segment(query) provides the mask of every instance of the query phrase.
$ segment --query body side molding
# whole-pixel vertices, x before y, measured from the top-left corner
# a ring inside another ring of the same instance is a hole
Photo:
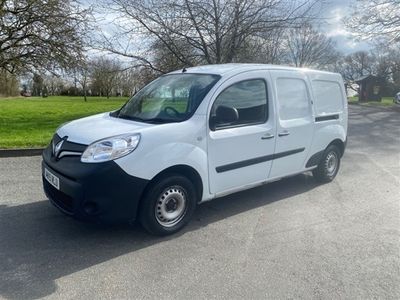
[[[287,156],[302,152],[306,149],[304,148],[299,148],[297,149],[291,150],[274,154],[270,155],[263,156],[237,162],[220,166],[216,167],[216,173],[220,173],[240,168],[260,163],[268,161],[275,159],[278,159]]]

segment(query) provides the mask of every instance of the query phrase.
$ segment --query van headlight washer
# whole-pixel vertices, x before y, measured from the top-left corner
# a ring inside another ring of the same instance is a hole
[[[135,150],[140,142],[141,136],[139,133],[135,133],[131,134],[124,134],[110,137],[106,138],[96,141],[89,145],[83,153],[81,157],[81,162],[86,163],[97,163],[109,161],[117,159],[129,154]]]

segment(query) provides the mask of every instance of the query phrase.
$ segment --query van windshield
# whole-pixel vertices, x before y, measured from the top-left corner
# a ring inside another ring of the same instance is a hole
[[[115,117],[150,123],[159,123],[178,122],[183,121],[191,117],[205,96],[221,77],[217,75],[205,74],[191,74],[183,73],[181,74],[175,74],[165,75],[155,80],[146,86],[135,95],[118,111],[111,115]]]

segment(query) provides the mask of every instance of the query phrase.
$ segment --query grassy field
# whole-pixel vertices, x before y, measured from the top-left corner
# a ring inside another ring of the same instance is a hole
[[[348,102],[351,104],[362,104],[374,106],[391,106],[395,105],[393,102],[393,98],[391,97],[383,97],[381,102],[372,101],[364,102],[358,102],[358,97],[348,97]]]
[[[99,97],[88,97],[88,101],[85,103],[82,97],[76,97],[59,96],[55,97],[41,98],[40,97],[0,99],[0,149],[35,147],[42,147],[48,144],[56,128],[60,125],[68,121],[97,113],[114,110],[120,107],[126,102],[127,98],[112,98],[108,99]]]
[[[22,97],[16,98],[0,98],[0,149],[36,147],[42,147],[48,144],[56,128],[60,125],[68,121],[102,112],[114,110],[120,107],[126,102],[127,98],[116,97],[108,99],[100,97],[88,97],[88,101],[85,103],[82,97],[55,96],[46,98],[34,97],[26,98]],[[383,98],[382,102],[366,102],[367,105],[392,106],[393,102],[392,98]],[[178,111],[182,111],[186,108],[178,101],[175,106]],[[358,97],[349,97],[349,103],[358,103]]]

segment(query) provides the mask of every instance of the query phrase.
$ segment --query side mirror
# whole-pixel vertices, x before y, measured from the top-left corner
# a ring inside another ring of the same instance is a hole
[[[217,107],[216,111],[216,115],[210,119],[210,126],[211,130],[215,130],[218,124],[219,125],[225,125],[223,124],[229,125],[235,122],[239,119],[239,115],[237,109],[235,108],[222,105],[221,105]]]

